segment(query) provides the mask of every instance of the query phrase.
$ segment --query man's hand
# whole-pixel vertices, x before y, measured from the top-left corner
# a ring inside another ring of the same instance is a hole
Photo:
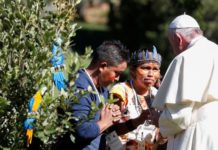
[[[114,104],[115,105],[111,104],[112,105],[111,108],[113,115],[112,113],[113,119],[113,121],[114,123],[119,121],[121,118],[121,114],[120,107],[118,105]]]
[[[121,118],[121,114],[120,107],[118,105],[114,104],[107,104],[102,108],[101,113],[100,120],[97,122],[100,128],[101,133],[102,132],[111,126],[115,123],[119,121]]]
[[[167,142],[167,138],[165,138],[161,135],[160,130],[161,129],[157,128],[156,133],[156,140],[158,144],[163,144]]]

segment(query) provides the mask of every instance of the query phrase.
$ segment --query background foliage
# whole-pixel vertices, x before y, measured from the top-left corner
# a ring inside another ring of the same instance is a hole
[[[216,0],[159,0],[83,0],[82,2],[87,4],[91,1],[93,6],[97,3],[107,2],[110,6],[110,11],[108,15],[109,21],[105,26],[104,30],[97,30],[96,27],[103,29],[102,25],[96,24],[95,23],[91,24],[89,23],[90,26],[97,26],[91,29],[83,26],[82,30],[78,30],[78,36],[75,37],[75,41],[77,44],[77,48],[80,52],[86,45],[90,45],[94,48],[100,44],[103,40],[114,39],[119,39],[132,51],[136,50],[140,48],[145,48],[150,47],[154,44],[163,57],[163,63],[161,69],[163,76],[166,69],[173,57],[171,49],[167,37],[167,31],[168,25],[172,20],[176,16],[185,13],[194,16],[198,21],[202,29],[207,37],[213,41],[218,42],[217,33],[218,28],[217,24],[218,18],[218,1]],[[82,11],[83,6],[79,6],[80,10]]]

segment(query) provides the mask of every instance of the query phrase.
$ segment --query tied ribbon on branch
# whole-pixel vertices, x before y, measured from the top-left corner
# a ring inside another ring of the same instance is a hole
[[[39,110],[41,105],[42,99],[43,101],[43,96],[47,90],[47,87],[43,87],[41,90],[37,91],[35,95],[30,99],[28,109],[29,109],[29,113],[32,114],[36,114]],[[24,127],[26,131],[27,143],[27,147],[30,147],[28,146],[32,143],[33,131],[33,127],[34,129],[33,125],[35,121],[35,118],[27,118],[24,123]]]
[[[52,65],[52,69],[51,67],[52,72],[52,76],[54,84],[60,92],[63,88],[63,90],[66,90],[67,86],[66,86],[67,84],[65,83],[67,83],[65,78],[63,70],[65,69],[64,59],[64,55],[63,55],[61,46],[62,42],[63,41],[59,38],[57,38],[53,44],[52,48],[51,52],[52,50],[52,57],[50,61]]]

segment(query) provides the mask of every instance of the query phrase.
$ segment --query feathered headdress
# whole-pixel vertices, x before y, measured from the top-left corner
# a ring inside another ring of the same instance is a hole
[[[140,50],[133,52],[132,56],[131,57],[131,61],[130,59],[131,64],[138,64],[149,61],[153,61],[157,62],[160,66],[161,64],[162,58],[160,54],[157,53],[157,50],[155,46],[153,46],[153,48],[152,52],[148,51],[148,49],[144,50]]]

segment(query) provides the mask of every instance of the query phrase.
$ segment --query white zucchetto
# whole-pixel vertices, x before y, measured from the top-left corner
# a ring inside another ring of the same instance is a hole
[[[192,17],[188,15],[184,14],[179,16],[178,16],[170,23],[169,28],[171,29],[186,28],[200,28],[200,27],[197,21]]]

